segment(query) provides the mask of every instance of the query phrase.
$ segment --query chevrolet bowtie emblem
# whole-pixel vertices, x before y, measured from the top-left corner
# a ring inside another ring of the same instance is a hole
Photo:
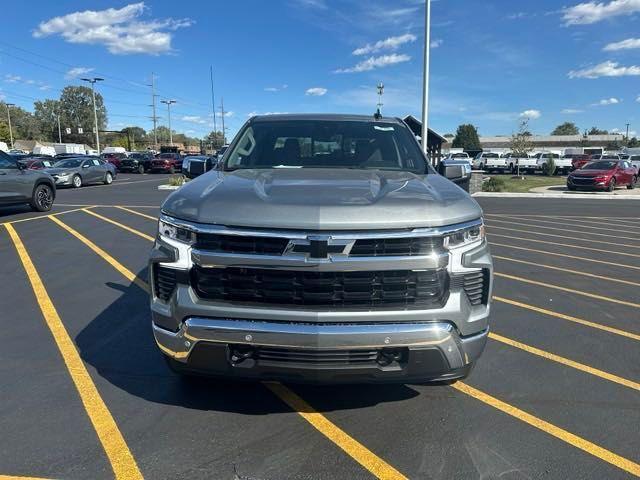
[[[353,240],[334,240],[327,236],[308,236],[307,239],[291,239],[284,253],[292,253],[303,254],[310,259],[327,259],[332,254],[348,254],[353,244]]]

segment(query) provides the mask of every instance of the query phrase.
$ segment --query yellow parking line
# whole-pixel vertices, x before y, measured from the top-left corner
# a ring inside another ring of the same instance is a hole
[[[511,346],[527,352],[581,371],[635,390],[640,392],[640,383],[635,382],[615,375],[563,357],[537,348],[508,338],[493,332],[490,332],[488,337],[494,340]]]
[[[548,265],[536,262],[532,262],[513,258],[496,255],[495,254],[491,256],[495,259],[535,266],[537,267],[555,270],[576,275],[584,276],[597,279],[630,285],[640,287],[640,283],[611,277],[603,276],[586,272],[578,271],[570,269]]]
[[[575,256],[542,250],[534,249],[512,245],[498,243],[490,241],[490,245],[509,248],[515,249],[548,255],[568,258],[578,260],[608,265],[637,270],[640,270],[640,266],[636,266],[600,260],[584,257]],[[493,234],[492,236],[501,236],[499,235]]]
[[[121,264],[105,251],[71,227],[54,217],[51,217],[52,222],[53,221],[87,246],[95,253],[101,257],[118,271],[126,278],[130,281],[134,283],[142,289],[148,292],[149,291],[148,284],[141,279],[136,275]]]
[[[308,403],[287,387],[279,383],[265,383],[263,384],[315,428],[375,476],[380,479],[408,479],[404,475],[368,449],[312,407]]]
[[[131,209],[123,206],[116,206],[116,208],[120,209],[139,216],[155,221],[158,221],[158,217],[151,216]]]
[[[640,304],[601,295],[594,294],[565,287],[553,284],[537,281],[503,273],[495,272],[495,276],[521,282],[566,292],[595,299],[632,307],[636,308],[640,308]]]
[[[54,216],[58,216],[82,210],[82,208],[76,208],[68,210],[51,214],[37,216],[10,221],[0,223],[0,225],[13,224],[21,223],[30,221],[49,218]],[[86,208],[92,208],[94,205],[87,205]]]
[[[613,235],[597,233],[574,230],[570,230],[566,228],[550,227],[539,225],[517,222],[494,219],[491,219],[491,222],[495,222],[504,223],[511,225],[518,225],[530,227],[539,229],[560,231],[567,232],[567,231],[577,233],[583,234],[587,234],[591,236],[605,237],[621,239],[637,240],[637,237],[629,237],[617,235]],[[586,240],[584,237],[580,240]]]
[[[640,476],[640,465],[608,450],[602,447],[539,418],[462,382],[458,382],[452,385],[453,388],[538,429],[570,445],[625,471],[634,475]]]
[[[574,245],[567,243],[549,242],[545,240],[536,240],[535,238],[515,237],[512,235],[503,235],[499,233],[490,233],[488,238],[496,237],[510,238],[514,240],[522,240],[526,242],[543,243],[547,245],[554,245],[557,247],[565,247],[574,248],[580,250],[588,250],[594,252],[598,252],[607,253],[615,255],[623,255],[627,257],[635,257],[640,258],[640,255],[633,253],[622,252],[611,250],[603,250],[602,248],[584,247],[581,245]],[[513,230],[512,228],[506,228],[503,230]],[[491,228],[503,228],[501,227],[488,227]],[[535,232],[527,232],[531,234]],[[640,247],[631,247],[634,248],[640,248]]]
[[[119,227],[149,241],[154,241],[154,238],[144,233],[132,228],[111,219],[103,216],[87,209],[83,209],[84,212],[89,214],[104,221]]]
[[[39,477],[25,476],[5,475],[0,475],[0,480],[50,480],[45,478]]]
[[[108,458],[116,478],[121,479],[143,479],[142,475],[116,423],[93,382],[73,342],[59,316],[31,259],[18,234],[12,225],[5,225],[15,247],[30,282],[33,291],[46,323],[52,334],[61,355],[78,392],[85,409]],[[50,217],[54,222],[60,222],[56,217]]]
[[[91,207],[89,206],[98,207],[114,207],[123,206],[123,205],[103,204],[65,204],[59,203],[55,206],[60,206],[83,207]],[[161,207],[158,205],[124,205],[125,206],[131,208],[151,208],[158,209]]]
[[[544,219],[528,219],[520,218],[517,216],[506,216],[502,218],[514,218],[520,220],[527,220],[533,222],[545,223],[558,225],[562,225],[566,227],[577,227],[586,229],[591,230],[601,230],[610,232],[615,231],[623,233],[635,234],[637,232],[631,231],[632,232],[627,231],[619,230],[611,228],[611,226],[607,227],[602,227],[602,222],[599,223],[600,227],[598,227],[587,225],[577,225],[565,222],[569,221],[573,221],[570,219],[560,222]],[[533,224],[528,225],[532,227],[536,227],[539,225]],[[633,228],[635,227],[629,226],[627,228]],[[581,230],[573,230],[577,232]]]
[[[636,334],[612,327],[587,320],[531,305],[514,300],[499,296],[493,296],[492,299],[496,301],[532,311],[571,322],[617,335],[628,338],[633,340],[640,341],[640,334]]]
[[[533,231],[488,225],[486,225],[490,230],[494,229],[498,229],[523,233],[575,240],[592,243],[602,243],[611,246],[618,246],[636,249],[637,245],[614,243],[616,242],[601,241],[583,237],[574,237],[538,232]],[[583,249],[609,253],[636,257],[640,257],[640,254],[633,254],[610,250],[597,249],[592,247],[587,247],[571,244],[564,244],[555,242],[543,241],[529,238],[517,237],[494,234],[490,234],[504,237],[517,239],[540,243],[544,243],[553,245],[564,246],[579,249]]]

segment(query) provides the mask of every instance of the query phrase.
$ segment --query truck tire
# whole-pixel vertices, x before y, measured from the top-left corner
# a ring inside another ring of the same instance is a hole
[[[82,185],[82,178],[78,175],[77,174],[73,176],[72,181],[72,186],[75,188],[80,188]]]
[[[51,187],[48,184],[42,183],[37,185],[34,189],[30,203],[31,208],[36,211],[42,212],[50,211],[53,205],[54,200],[55,196]]]
[[[139,174],[143,174],[145,173],[145,169],[143,164],[139,164],[138,167],[137,171]]]

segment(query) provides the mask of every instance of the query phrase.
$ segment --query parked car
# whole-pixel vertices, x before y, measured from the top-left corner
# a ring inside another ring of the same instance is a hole
[[[269,115],[253,117],[242,127],[217,170],[190,181],[169,196],[162,205],[158,233],[150,258],[152,328],[157,343],[172,369],[184,374],[200,372],[210,375],[319,382],[411,382],[452,381],[466,376],[480,356],[487,340],[492,278],[492,260],[484,234],[481,208],[472,197],[451,182],[464,174],[463,166],[445,169],[447,177],[436,173],[402,119],[344,115]]]
[[[591,162],[587,164],[580,169],[573,172],[567,177],[567,188],[570,190],[582,189],[605,190],[610,192],[619,186],[625,186],[629,189],[635,188],[638,180],[638,174],[636,169],[627,160],[613,160],[600,160]]]
[[[503,156],[507,164],[508,169],[515,175],[518,171],[521,173],[534,173],[538,170],[537,166],[537,162],[536,158],[531,157],[527,154],[522,154],[511,152]]]
[[[533,156],[536,160],[536,170],[543,172],[547,163],[549,159],[553,158],[556,168],[554,174],[561,172],[569,172],[571,169],[571,158],[563,158],[561,159],[559,154],[552,152],[539,152]]]
[[[115,166],[111,164],[94,157],[79,157],[63,159],[55,163],[53,167],[43,170],[51,175],[54,179],[57,186],[70,186],[77,188],[90,183],[98,183],[111,184],[116,175]]]
[[[629,162],[633,165],[631,166],[635,167],[639,175],[640,173],[640,155],[630,155]]]
[[[591,161],[608,160],[621,160],[620,156],[617,154],[600,154],[596,155],[592,155],[591,157]]]
[[[131,152],[128,157],[121,160],[119,168],[120,172],[135,172],[141,174],[151,170],[152,162],[155,156],[150,152]]]
[[[443,160],[447,159],[452,160],[463,160],[468,159],[470,163],[471,162],[471,158],[470,158],[468,153],[464,152],[457,152],[453,153],[449,153]]]
[[[69,158],[79,158],[85,156],[85,154],[73,153],[57,153],[54,158],[55,160],[59,160]]]
[[[489,172],[493,171],[497,171],[502,172],[508,169],[507,163],[507,159],[502,157],[498,153],[490,152],[481,152],[476,155],[473,161],[473,169],[485,170]]]
[[[27,169],[11,156],[4,152],[0,151],[0,206],[28,204],[33,209],[41,212],[48,211],[52,208],[56,194],[56,188],[55,183],[52,177],[43,171],[33,170]]]
[[[222,159],[223,156],[227,149],[228,149],[229,145],[223,145],[216,151],[216,155],[218,159]]]
[[[110,152],[112,153],[106,152],[108,153],[102,153],[100,157],[102,159],[106,162],[113,164],[117,170],[120,170],[121,162],[127,158],[127,154],[123,152]]]
[[[151,163],[151,172],[153,173],[162,172],[171,174],[182,171],[182,164],[183,160],[179,153],[161,153],[154,158]]]
[[[29,157],[19,161],[28,169],[38,170],[48,168],[52,168],[55,162],[51,157]]]
[[[183,159],[182,168],[183,173],[189,178],[195,178],[200,175],[209,171],[216,167],[218,160],[210,156],[200,155],[196,155],[194,156],[188,156]]]
[[[583,154],[574,154],[571,159],[572,163],[572,171],[576,170],[581,168],[592,160],[591,155]]]

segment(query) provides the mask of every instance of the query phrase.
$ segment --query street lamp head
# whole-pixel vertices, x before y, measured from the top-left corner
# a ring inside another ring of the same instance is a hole
[[[7,108],[10,107],[16,106],[15,104],[11,103],[5,103],[5,104]]]
[[[92,80],[97,81],[104,81],[104,79],[99,77],[96,77]]]

